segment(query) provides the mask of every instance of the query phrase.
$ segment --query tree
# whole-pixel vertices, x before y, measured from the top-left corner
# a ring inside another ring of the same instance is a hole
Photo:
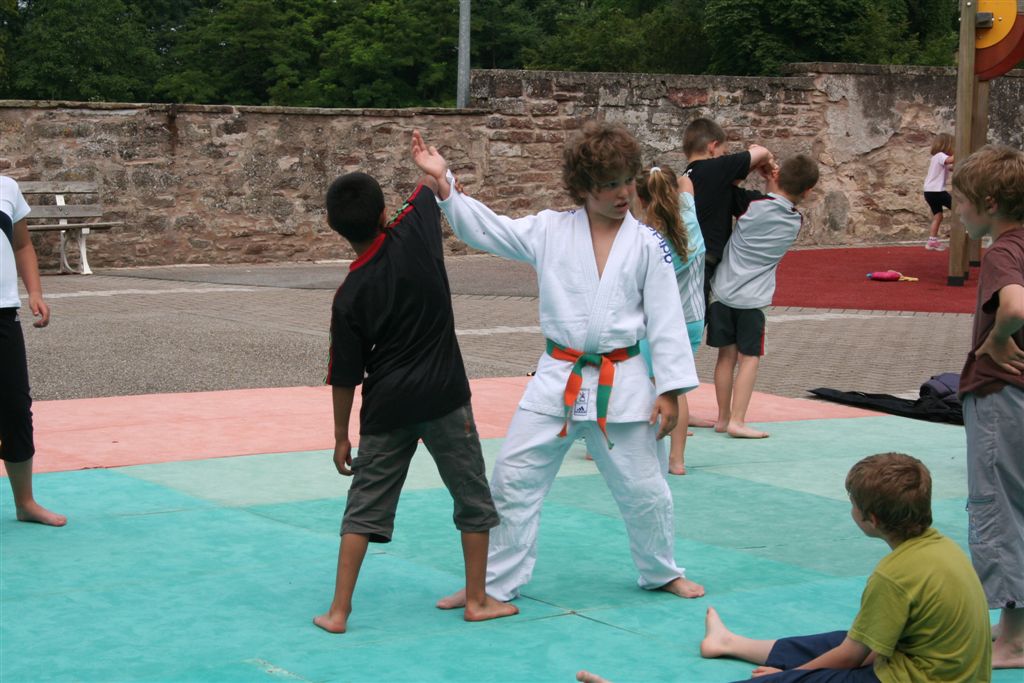
[[[324,106],[363,107],[396,107],[453,104],[455,97],[458,2],[438,2],[434,0],[370,0],[350,9],[324,36],[315,88]]]
[[[28,98],[120,101],[144,101],[151,98],[151,79],[158,62],[151,35],[146,29],[137,8],[118,0],[91,0],[87,12],[82,10],[80,0],[22,0],[22,31],[12,40],[9,55],[12,89],[15,94]]]
[[[224,0],[213,6],[199,6],[192,13],[183,28],[177,31],[168,54],[168,73],[156,85],[157,94],[169,100],[209,103],[264,104],[311,104],[299,96],[293,97],[293,92],[304,79],[312,79],[317,45],[310,31],[330,3],[326,0]]]

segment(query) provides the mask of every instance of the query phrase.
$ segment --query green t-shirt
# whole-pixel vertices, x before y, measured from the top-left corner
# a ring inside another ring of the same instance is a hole
[[[882,683],[975,682],[991,680],[991,633],[986,599],[978,578],[969,560],[956,543],[930,528],[921,535],[903,542],[881,560],[868,580],[862,596],[860,610],[848,634],[850,638],[867,646],[878,655],[873,669]]]

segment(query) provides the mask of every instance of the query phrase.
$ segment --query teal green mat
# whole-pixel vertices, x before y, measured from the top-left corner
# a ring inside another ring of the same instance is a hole
[[[850,519],[842,480],[851,463],[872,452],[901,449],[923,458],[935,474],[935,524],[963,546],[966,525],[962,433],[949,427],[887,417],[771,424],[772,438],[757,442],[733,440],[701,429],[688,445],[688,476],[670,478],[675,498],[678,560],[708,591],[708,598],[689,601],[638,589],[622,522],[594,464],[583,459],[582,445],[573,446],[544,508],[537,567],[513,618],[468,625],[457,611],[437,611],[433,601],[462,584],[462,558],[450,500],[426,454],[418,456],[401,501],[393,543],[371,546],[360,577],[348,634],[334,637],[313,627],[309,620],[326,609],[331,597],[347,480],[337,475],[327,452],[273,454],[37,475],[37,496],[72,520],[64,530],[15,523],[9,495],[0,497],[0,679],[5,683],[48,681],[467,681],[569,681],[583,667],[618,681],[728,681],[743,677],[752,669],[747,663],[699,658],[705,608],[714,604],[729,626],[755,638],[846,628],[856,612],[864,578],[887,550],[882,542],[863,537]],[[500,439],[484,442],[489,465],[500,447]],[[1015,680],[1003,671],[994,680]]]

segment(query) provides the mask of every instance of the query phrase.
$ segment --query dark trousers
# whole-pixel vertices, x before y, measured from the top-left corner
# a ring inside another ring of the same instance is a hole
[[[17,313],[18,308],[0,308],[0,459],[11,462],[23,462],[33,457],[35,451],[34,446],[30,394],[26,352],[23,334]]]
[[[448,414],[433,420],[407,425],[383,434],[361,435],[358,452],[352,463],[353,479],[348,494],[341,534],[354,533],[368,535],[370,542],[387,543],[391,540],[399,497],[414,453],[421,438],[437,465],[440,476],[454,499],[453,520],[457,529],[464,532],[485,532],[500,523],[486,478],[483,456],[471,407],[469,403]]]
[[[833,669],[799,670],[795,668],[816,658],[841,644],[847,635],[844,630],[827,633],[779,639],[773,647],[766,662],[766,666],[784,670],[779,673],[750,680],[766,683],[847,683],[879,683],[871,665],[853,669]]]

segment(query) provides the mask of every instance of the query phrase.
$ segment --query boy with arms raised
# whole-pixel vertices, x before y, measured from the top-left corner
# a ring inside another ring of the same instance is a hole
[[[766,176],[771,173],[772,155],[765,147],[753,144],[745,151],[728,154],[725,131],[714,120],[700,117],[691,122],[684,131],[683,149],[688,161],[685,174],[692,182],[698,220],[706,247],[706,257],[704,286],[705,300],[710,306],[710,283],[721,258],[733,228],[733,217],[743,214],[751,200],[763,197],[762,193],[737,187],[736,183],[746,178],[752,170],[758,169]]]
[[[994,240],[982,259],[971,349],[959,381],[967,436],[969,542],[973,563],[984,587],[990,608],[1002,610],[993,648],[994,668],[1024,668],[1024,152],[1007,147],[987,145],[960,164],[952,177],[954,206],[971,238],[978,239],[988,234]]]
[[[455,333],[449,285],[444,265],[439,212],[434,198],[435,182],[426,177],[391,220],[387,222],[382,189],[371,176],[351,172],[335,180],[327,191],[326,204],[329,226],[349,241],[357,255],[332,304],[331,350],[327,381],[332,387],[336,444],[333,458],[339,474],[353,477],[344,514],[334,597],[328,613],[315,617],[314,624],[332,633],[346,632],[355,585],[369,542],[390,542],[401,487],[419,440],[423,440],[455,502],[454,521],[462,533],[466,580],[465,620],[478,621],[516,614],[519,610],[488,597],[484,591],[489,530],[499,523],[485,477],[485,468],[470,404],[470,390]],[[355,387],[363,384],[359,453],[352,459],[348,428]]]
[[[457,236],[472,247],[531,264],[538,272],[540,325],[547,339],[547,348],[512,420],[492,476],[492,491],[502,524],[492,533],[488,563],[487,594],[504,601],[514,599],[531,577],[536,558],[540,509],[568,449],[582,435],[623,516],[640,587],[690,598],[703,595],[703,587],[685,578],[674,558],[673,501],[656,441],[671,432],[677,420],[677,394],[698,385],[690,346],[682,335],[685,323],[671,262],[656,231],[640,224],[630,213],[641,156],[638,141],[622,127],[592,121],[567,145],[563,158],[563,181],[580,210],[544,212],[515,220],[494,214],[488,207],[460,192],[443,157],[414,132],[413,157],[419,167],[438,181],[440,204]],[[637,343],[646,337],[649,341],[656,385],[652,382]],[[466,599],[461,591],[438,602],[440,608],[460,607]]]
[[[700,645],[703,657],[732,657],[760,665],[753,675],[766,682],[922,683],[973,683],[991,680],[991,645],[985,596],[969,561],[958,545],[931,527],[931,476],[922,462],[905,454],[889,453],[870,456],[857,463],[846,476],[846,488],[852,504],[851,518],[866,536],[883,539],[891,549],[869,577],[861,599],[861,606],[850,630],[775,640],[755,640],[729,632],[715,610],[708,608],[705,638]]]
[[[803,154],[788,159],[768,177],[769,195],[750,203],[748,210],[740,218],[725,248],[722,260],[711,283],[712,302],[708,310],[707,329],[707,345],[719,348],[714,377],[719,413],[715,429],[737,438],[763,438],[769,435],[746,425],[746,415],[764,348],[766,321],[765,309],[771,304],[775,288],[775,275],[779,263],[796,238],[803,222],[795,206],[804,199],[817,182],[819,173],[817,163]]]

